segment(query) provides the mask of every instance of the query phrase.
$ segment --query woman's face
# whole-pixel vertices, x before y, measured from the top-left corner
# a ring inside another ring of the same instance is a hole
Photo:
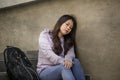
[[[70,19],[68,20],[61,25],[60,29],[59,36],[63,36],[70,33],[73,27],[73,21]]]

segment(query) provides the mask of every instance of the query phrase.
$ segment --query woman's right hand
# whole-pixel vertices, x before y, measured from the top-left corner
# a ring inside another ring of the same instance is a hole
[[[69,69],[73,66],[73,62],[66,60],[64,62],[64,66]]]

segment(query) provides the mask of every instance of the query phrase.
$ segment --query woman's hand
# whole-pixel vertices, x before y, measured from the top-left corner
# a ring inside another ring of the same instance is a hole
[[[73,66],[73,62],[66,60],[64,62],[64,66],[69,69]]]

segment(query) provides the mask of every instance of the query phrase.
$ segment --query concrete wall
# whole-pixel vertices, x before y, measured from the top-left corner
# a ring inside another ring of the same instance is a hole
[[[6,45],[11,45],[20,47],[21,49],[26,51],[33,50],[38,50],[38,41],[39,33],[45,28],[47,28],[52,29],[57,20],[61,15],[66,14],[73,14],[76,16],[78,23],[77,35],[76,37],[78,46],[79,58],[86,74],[88,74],[91,76],[92,80],[119,80],[120,78],[120,48],[120,8],[120,0],[46,0],[42,1],[36,1],[38,2],[28,4],[5,9],[1,9],[0,12],[0,53],[2,53]]]
[[[12,6],[24,3],[32,1],[35,1],[33,0],[0,0],[0,8],[3,8]]]

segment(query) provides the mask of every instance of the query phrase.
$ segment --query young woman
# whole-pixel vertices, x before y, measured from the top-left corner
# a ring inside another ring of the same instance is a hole
[[[39,39],[39,54],[38,58],[37,71],[39,76],[41,80],[85,80],[84,73],[80,63],[78,59],[75,58],[75,48],[74,50],[75,42],[75,36],[77,25],[76,21],[74,17],[70,15],[64,15],[60,17],[55,26],[54,29],[50,31],[51,30],[46,29],[41,32]]]

